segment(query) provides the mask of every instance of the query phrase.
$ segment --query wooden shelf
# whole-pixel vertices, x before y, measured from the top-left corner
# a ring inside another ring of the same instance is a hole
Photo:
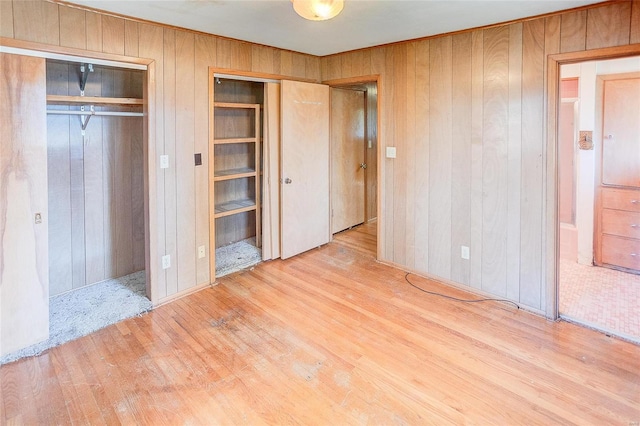
[[[85,105],[89,104],[98,105],[107,105],[130,106],[141,106],[145,103],[143,99],[135,98],[115,98],[105,97],[83,96],[48,95],[46,98],[48,104],[71,105]]]
[[[246,138],[232,138],[218,139],[214,139],[214,144],[224,144],[245,143],[256,143],[256,138],[254,137],[250,137]]]
[[[215,204],[215,212],[214,216],[216,219],[244,212],[256,210],[256,204],[255,200],[249,199],[244,199],[240,200],[236,200],[220,204]]]
[[[239,178],[254,177],[256,176],[256,170],[249,168],[239,168],[237,169],[231,169],[227,170],[215,171],[214,177],[214,181],[221,181],[235,179]]]
[[[219,102],[215,102],[214,105],[215,108],[225,108],[246,109],[254,109],[259,108],[259,104],[251,104],[237,103]]]

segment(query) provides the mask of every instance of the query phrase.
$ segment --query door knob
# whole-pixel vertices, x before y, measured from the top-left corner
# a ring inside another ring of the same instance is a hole
[[[365,163],[361,163],[360,166],[360,168],[365,169],[367,168],[367,164]]]
[[[293,181],[289,178],[285,178],[284,183],[287,184],[291,184],[292,182]]]

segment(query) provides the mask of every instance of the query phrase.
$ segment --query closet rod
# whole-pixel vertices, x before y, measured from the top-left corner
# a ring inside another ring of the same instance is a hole
[[[144,113],[138,112],[125,112],[103,111],[78,111],[56,110],[47,110],[47,114],[68,115],[80,115],[85,116],[89,115],[102,116],[124,116],[133,117],[144,116]]]

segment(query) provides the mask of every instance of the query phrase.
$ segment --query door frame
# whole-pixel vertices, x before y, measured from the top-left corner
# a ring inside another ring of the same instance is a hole
[[[384,171],[382,154],[383,138],[381,130],[382,104],[381,100],[383,87],[381,75],[377,74],[346,78],[326,80],[321,83],[331,86],[329,88],[339,88],[343,86],[371,83],[375,83],[377,87],[377,110],[376,125],[377,145],[376,149],[377,169],[377,189],[376,194],[377,200],[376,209],[377,213],[376,228],[376,259],[382,259],[382,247],[384,247],[384,214],[381,206],[384,205],[384,193],[381,182],[384,182]]]
[[[549,55],[547,59],[546,98],[546,130],[545,159],[544,180],[543,217],[544,225],[542,266],[545,279],[546,301],[545,316],[553,321],[559,319],[559,279],[558,275],[559,251],[559,233],[558,148],[558,117],[560,96],[559,92],[560,82],[560,65],[591,61],[623,58],[640,55],[640,43],[631,45]]]

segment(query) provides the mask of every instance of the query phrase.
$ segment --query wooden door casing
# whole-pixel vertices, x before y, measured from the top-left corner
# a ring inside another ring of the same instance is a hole
[[[287,258],[327,243],[330,237],[329,196],[329,86],[318,84],[283,80],[281,86],[281,259]]]
[[[333,234],[365,222],[365,175],[366,171],[364,138],[365,124],[365,96],[363,91],[335,88],[331,88],[331,233]]]

